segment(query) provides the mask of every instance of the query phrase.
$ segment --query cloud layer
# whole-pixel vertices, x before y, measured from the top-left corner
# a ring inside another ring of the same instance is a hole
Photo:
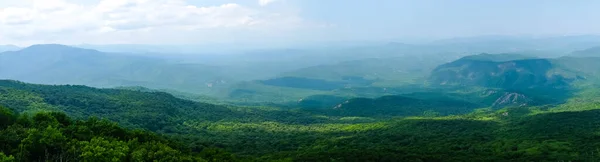
[[[277,1],[278,0],[259,0],[259,5],[264,6],[265,6]]]
[[[93,5],[86,5],[71,3],[64,0],[34,0],[24,7],[12,7],[0,8],[0,41],[13,40],[41,42],[69,42],[78,41],[96,43],[104,41],[116,41],[125,39],[129,42],[137,42],[145,39],[160,38],[166,35],[194,35],[212,34],[216,32],[227,33],[231,31],[278,31],[292,30],[312,24],[294,14],[269,11],[233,3],[208,6],[198,6],[189,4],[186,0],[102,0]],[[276,0],[260,0],[259,4],[263,6],[271,3]],[[130,39],[135,36],[141,39]]]

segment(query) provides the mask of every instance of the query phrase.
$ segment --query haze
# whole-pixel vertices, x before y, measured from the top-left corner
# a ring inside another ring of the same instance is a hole
[[[305,44],[317,44],[325,42],[385,41],[416,42],[447,38],[489,35],[549,36],[599,34],[600,26],[596,18],[600,13],[600,2],[591,0],[559,1],[534,0],[530,1],[510,0],[479,1],[471,0],[458,0],[454,1],[432,0],[415,1],[403,0],[379,0],[375,1],[359,0],[161,0],[24,0],[14,1],[0,1],[0,44],[13,44],[23,46],[34,44],[58,43],[75,45],[80,44],[220,44],[228,46],[240,45],[262,47],[298,46]]]
[[[0,0],[0,162],[57,161],[90,161],[279,162],[325,162],[368,161],[384,162],[467,161],[600,161],[600,1],[584,0],[565,1],[553,0]]]

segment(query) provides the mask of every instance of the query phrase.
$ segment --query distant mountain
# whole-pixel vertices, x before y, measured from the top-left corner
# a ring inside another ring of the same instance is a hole
[[[306,67],[281,73],[275,77],[237,84],[229,88],[229,93],[226,94],[229,98],[239,100],[256,102],[261,101],[279,103],[294,103],[298,100],[305,99],[306,102],[316,102],[314,103],[300,103],[300,105],[311,105],[315,104],[319,105],[318,101],[311,100],[305,97],[336,94],[344,96],[350,95],[353,96],[378,97],[388,93],[387,89],[391,87],[397,87],[423,83],[430,71],[438,65],[454,59],[454,55],[447,56],[443,54],[436,55],[432,54],[424,54],[422,55],[413,55],[397,57],[381,58],[372,58],[352,60]]]
[[[75,47],[91,49],[94,49],[105,52],[125,53],[138,54],[151,54],[155,53],[166,54],[203,54],[226,53],[232,53],[239,52],[244,50],[253,49],[252,47],[246,46],[237,45],[233,44],[228,46],[220,44],[188,45],[170,45],[148,44],[109,44],[101,45],[83,44],[81,45],[76,45]]]
[[[600,36],[596,35],[584,35],[562,36],[549,36],[545,37],[523,36],[512,36],[492,35],[490,36],[467,37],[446,39],[434,41],[426,44],[425,45],[431,48],[443,51],[474,54],[475,53],[530,53],[542,58],[553,57],[558,57],[568,55],[575,50],[589,48],[600,45]]]
[[[456,61],[439,66],[433,71],[429,80],[433,85],[452,85],[475,86],[513,89],[517,89],[539,87],[549,87],[566,86],[573,79],[566,75],[558,73],[556,67],[552,60],[548,59],[524,59],[518,55],[489,55],[480,55],[464,57]]]
[[[438,65],[456,59],[455,56],[442,54],[425,54],[421,55],[411,55],[395,57],[374,58],[360,59],[330,64],[325,64],[303,68],[282,73],[275,79],[288,78],[304,78],[316,80],[322,80],[323,82],[338,83],[338,85],[327,89],[330,90],[345,87],[344,85],[353,87],[368,86],[372,84],[383,86],[390,86],[390,87],[403,85],[409,83],[421,82],[429,73],[433,69]]]
[[[275,86],[306,89],[319,90],[325,90],[325,91],[338,89],[346,86],[355,85],[360,85],[364,86],[369,85],[373,82],[359,77],[353,79],[349,77],[344,81],[330,81],[317,79],[313,79],[296,77],[281,77],[283,78],[278,78],[260,81],[259,82],[266,85]]]
[[[11,51],[19,50],[20,48],[20,47],[12,45],[0,45],[0,52]]]
[[[466,56],[461,58],[461,60],[462,60],[484,61],[501,62],[517,60],[531,59],[535,59],[537,57],[527,55],[511,53],[498,54],[494,54],[482,53],[482,54]]]
[[[599,47],[595,47],[582,50],[572,52],[569,56],[578,57],[600,57],[600,45]]]
[[[111,53],[106,53],[95,50],[77,48],[63,45],[49,44],[47,45],[35,45],[16,51],[0,53],[0,78],[5,79],[12,79],[35,83],[50,84],[75,84],[102,87],[133,86],[143,86],[155,89],[172,89],[186,92],[197,93],[207,93],[229,82],[234,82],[220,67],[197,64],[175,63],[162,59]]]
[[[328,64],[313,66],[292,71],[281,74],[281,76],[308,77],[307,78],[321,79],[335,81],[340,81],[347,77],[360,77],[372,80],[404,80],[409,82],[416,77],[422,77],[426,76],[428,72],[438,65],[454,59],[440,55],[424,55],[420,56],[409,56],[385,58],[373,58],[348,61],[332,64]]]

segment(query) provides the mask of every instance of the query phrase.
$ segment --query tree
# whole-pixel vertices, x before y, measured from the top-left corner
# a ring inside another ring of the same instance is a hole
[[[15,160],[16,159],[12,156],[6,156],[4,153],[0,152],[0,162],[14,162]]]
[[[0,129],[6,128],[8,126],[12,124],[15,120],[15,116],[13,112],[10,109],[0,106]]]
[[[123,161],[129,152],[129,148],[125,142],[113,140],[109,140],[101,137],[96,137],[88,141],[83,141],[79,142],[81,149],[81,153],[79,156],[83,161],[92,162],[110,162],[108,161],[114,162]]]
[[[176,150],[167,145],[160,142],[151,142],[140,144],[135,141],[133,141],[129,144],[137,147],[131,154],[131,161],[141,162],[146,161],[205,161],[205,160],[187,155],[181,153],[181,151]]]
[[[64,154],[67,153],[62,149],[66,146],[67,138],[56,128],[49,125],[46,129],[40,130],[33,128],[27,132],[28,136],[21,141],[20,148],[21,148],[20,157],[29,157],[34,159],[28,159],[29,161],[36,160],[44,160],[59,159],[64,158]]]

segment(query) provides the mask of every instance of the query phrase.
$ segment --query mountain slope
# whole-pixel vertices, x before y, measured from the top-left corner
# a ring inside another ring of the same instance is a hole
[[[234,160],[235,158],[225,153],[209,153],[215,148],[202,148],[204,153],[193,152],[188,146],[178,142],[150,132],[137,130],[130,130],[120,127],[115,123],[95,118],[84,120],[73,120],[63,113],[49,112],[32,114],[16,115],[0,105],[0,119],[5,119],[0,124],[0,161],[129,161],[207,161],[201,157],[222,156],[218,158],[211,158],[211,160]]]
[[[527,55],[514,53],[510,53],[494,54],[482,53],[482,54],[466,56],[459,59],[464,60],[482,61],[501,62],[502,62],[518,60],[532,59],[536,59],[536,57]]]
[[[301,122],[292,119],[288,120],[278,119],[281,115],[291,113],[274,109],[252,108],[210,104],[180,99],[164,92],[149,92],[121,89],[101,89],[75,85],[61,85],[55,86],[31,84],[8,80],[0,80],[0,105],[11,108],[18,113],[23,113],[45,111],[60,111],[76,118],[86,118],[92,116],[107,118],[129,127],[144,128],[155,131],[166,132],[173,131],[173,127],[188,121],[204,121],[208,122],[232,120],[249,122],[254,121],[274,121],[286,123]],[[321,122],[320,119],[307,116],[302,122]],[[299,116],[306,115],[301,112],[297,112]]]
[[[0,45],[0,52],[11,51],[19,50],[20,48],[20,47],[12,45]]]
[[[464,101],[448,99],[429,99],[425,100],[401,96],[384,96],[376,99],[360,98],[351,99],[332,108],[333,110],[327,111],[330,115],[353,116],[362,116],[366,117],[373,116],[409,116],[432,115],[432,114],[439,115],[464,114],[469,112],[478,107],[478,105]]]
[[[28,84],[12,81],[0,81],[0,104],[13,109],[18,113],[42,111],[46,110],[61,111],[78,118],[86,118],[92,116],[97,116],[104,117],[130,127],[144,128],[155,131],[171,131],[169,126],[182,123],[186,119],[196,118],[204,120],[213,121],[218,120],[225,116],[235,116],[236,112],[222,106],[192,102],[176,98],[166,93],[161,92],[145,93],[127,90],[107,89],[98,89],[82,86],[49,86]]]
[[[590,48],[582,50],[572,52],[569,56],[576,57],[600,57],[600,47],[594,47]]]
[[[540,87],[556,87],[567,86],[574,78],[563,73],[558,73],[557,71],[566,72],[562,69],[557,69],[554,63],[549,59],[529,59],[519,60],[520,58],[508,61],[509,59],[503,58],[498,61],[493,60],[497,58],[485,59],[472,59],[472,57],[465,57],[453,62],[438,66],[432,73],[429,81],[435,85],[452,85],[475,86],[512,89],[516,89]],[[481,54],[476,57],[484,57]]]
[[[395,85],[401,85],[404,83],[412,83],[417,82],[427,76],[430,71],[438,65],[456,59],[451,56],[440,54],[424,54],[422,55],[410,55],[398,57],[374,58],[347,61],[334,64],[328,64],[309,67],[283,73],[279,76],[286,77],[302,77],[314,79],[320,79],[332,81],[342,81],[349,77],[362,78],[379,82],[374,84],[381,84],[397,82]]]
[[[199,64],[190,64],[174,63],[159,59],[137,56],[109,53],[105,53],[94,50],[83,49],[60,45],[35,45],[18,51],[0,53],[0,78],[7,79],[12,79],[35,83],[50,84],[75,84],[102,87],[133,86],[143,86],[156,89],[172,89],[194,93],[210,93],[227,82],[234,82],[221,67],[211,66]]]
[[[599,114],[597,102],[575,102],[555,107],[513,107],[498,109],[479,109],[463,115],[454,115],[456,111],[463,113],[476,99],[454,95],[415,94],[403,96],[389,96],[376,99],[357,98],[334,110],[345,116],[339,116],[320,113],[308,113],[297,110],[284,111],[272,108],[231,107],[199,103],[178,99],[165,93],[112,89],[100,89],[81,86],[50,86],[29,84],[13,81],[0,81],[0,107],[8,107],[23,116],[39,111],[62,111],[78,119],[93,116],[114,120],[127,127],[148,128],[185,144],[179,148],[142,133],[125,131],[112,123],[93,119],[73,122],[61,113],[43,113],[33,116],[34,123],[24,126],[7,126],[0,122],[0,149],[17,151],[31,148],[27,141],[38,139],[52,139],[52,148],[81,148],[56,137],[62,137],[97,144],[101,147],[129,146],[125,156],[133,158],[134,153],[146,155],[170,147],[176,151],[168,154],[187,156],[189,152],[200,152],[200,157],[214,161],[235,161],[227,152],[205,148],[218,147],[233,152],[241,158],[247,158],[259,161],[391,161],[542,161],[598,161],[599,157],[589,151],[600,146],[597,140]],[[511,102],[523,99],[520,94],[497,91],[476,91],[476,95],[491,96],[493,100],[484,99],[480,103],[493,103],[496,97]],[[368,113],[390,115],[410,115],[402,118],[378,118]],[[6,111],[0,109],[0,121],[14,121],[12,117],[5,118]],[[90,148],[73,149],[75,155]],[[52,155],[60,151],[49,149]],[[335,98],[320,97],[332,100],[339,100]],[[586,96],[597,98],[598,94]],[[97,135],[104,139],[92,138]],[[439,115],[454,114],[448,117]],[[161,141],[152,144],[152,140]],[[38,152],[44,149],[33,149]],[[18,155],[12,152],[8,155]]]
[[[452,60],[455,56],[440,54],[424,54],[422,55],[409,55],[397,57],[388,57],[360,59],[351,61],[347,61],[331,64],[326,64],[302,68],[282,73],[276,77],[250,82],[239,83],[230,87],[229,91],[226,95],[231,99],[239,100],[262,101],[271,102],[281,104],[286,104],[314,95],[362,96],[369,97],[379,97],[386,94],[387,89],[410,86],[416,84],[421,84],[432,69],[439,64]],[[389,46],[397,46],[393,44]]]

